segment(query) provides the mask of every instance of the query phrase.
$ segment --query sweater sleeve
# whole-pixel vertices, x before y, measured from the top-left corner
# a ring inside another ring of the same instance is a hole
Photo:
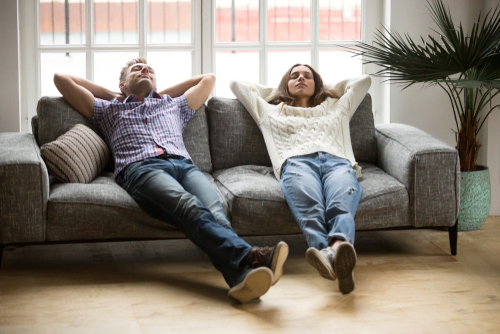
[[[230,84],[230,88],[233,93],[237,98],[244,106],[250,114],[257,124],[260,124],[261,117],[264,110],[262,103],[268,104],[266,103],[274,97],[274,89],[258,84],[254,84],[241,81],[236,81],[232,80]]]
[[[337,103],[341,108],[346,115],[351,119],[354,113],[363,100],[371,85],[371,78],[367,75],[363,75],[363,76],[356,78],[344,80],[340,82],[333,86],[336,91],[340,94],[342,94],[340,98]]]

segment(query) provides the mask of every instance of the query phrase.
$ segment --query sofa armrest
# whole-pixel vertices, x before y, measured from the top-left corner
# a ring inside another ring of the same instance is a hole
[[[413,226],[418,227],[445,226],[449,227],[454,225],[458,215],[460,196],[460,164],[457,150],[440,140],[414,127],[405,124],[377,124],[375,135],[377,141],[378,159],[378,164],[381,169],[404,184],[409,194],[410,218]]]
[[[40,151],[33,135],[28,133],[0,133],[0,244],[35,242],[43,242],[45,238],[46,214],[49,191],[49,180],[46,166],[40,155]]]

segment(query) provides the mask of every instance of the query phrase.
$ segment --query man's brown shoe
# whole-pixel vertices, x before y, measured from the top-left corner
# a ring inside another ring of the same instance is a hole
[[[253,269],[257,268],[264,267],[270,268],[273,274],[273,278],[272,285],[276,284],[277,281],[281,278],[283,270],[283,266],[287,258],[289,250],[288,246],[285,242],[281,241],[274,247],[256,247],[252,248],[246,258],[247,267]]]
[[[309,247],[306,252],[306,258],[310,265],[317,269],[320,275],[325,278],[331,280],[335,280],[336,277],[333,265],[335,256],[335,251],[329,247],[321,250],[321,251],[313,247]]]
[[[354,290],[355,285],[353,275],[353,270],[356,264],[357,257],[353,246],[348,242],[343,241],[337,249],[334,260],[334,269],[338,279],[338,284],[340,292],[344,294],[347,294]]]

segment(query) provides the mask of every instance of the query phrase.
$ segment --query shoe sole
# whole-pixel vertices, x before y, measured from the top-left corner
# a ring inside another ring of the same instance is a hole
[[[272,261],[271,266],[271,270],[273,274],[273,278],[272,285],[275,285],[280,278],[281,278],[283,271],[283,266],[288,256],[289,251],[289,247],[288,246],[285,242],[282,241],[277,244]]]
[[[357,256],[356,258],[356,253],[352,245],[346,242],[343,242],[336,251],[334,266],[335,272],[337,276],[338,280],[339,291],[344,294],[347,294],[354,290],[355,286],[353,275],[353,270],[356,264]]]
[[[334,270],[330,263],[325,258],[318,249],[311,247],[306,251],[306,259],[310,265],[314,267],[319,273],[322,277],[331,280],[335,280],[336,278]]]
[[[228,295],[242,303],[246,303],[252,300],[260,297],[266,293],[270,289],[273,278],[273,273],[269,268],[265,267],[260,267],[249,272],[243,281],[234,287],[230,289]]]

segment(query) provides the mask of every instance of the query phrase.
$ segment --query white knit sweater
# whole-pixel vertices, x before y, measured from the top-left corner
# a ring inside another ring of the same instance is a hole
[[[319,105],[311,108],[293,107],[281,104],[273,105],[268,103],[274,96],[275,92],[273,88],[269,88],[258,84],[254,84],[238,81],[231,81],[230,86],[231,90],[249,112],[259,127],[264,137],[277,180],[281,179],[281,167],[289,157],[305,155],[321,151],[347,159],[356,171],[356,176],[361,178],[361,168],[355,161],[350,138],[349,121],[365,96],[371,84],[371,79],[367,74],[358,78],[344,80],[335,85],[330,85],[341,95],[340,99],[329,98]]]

